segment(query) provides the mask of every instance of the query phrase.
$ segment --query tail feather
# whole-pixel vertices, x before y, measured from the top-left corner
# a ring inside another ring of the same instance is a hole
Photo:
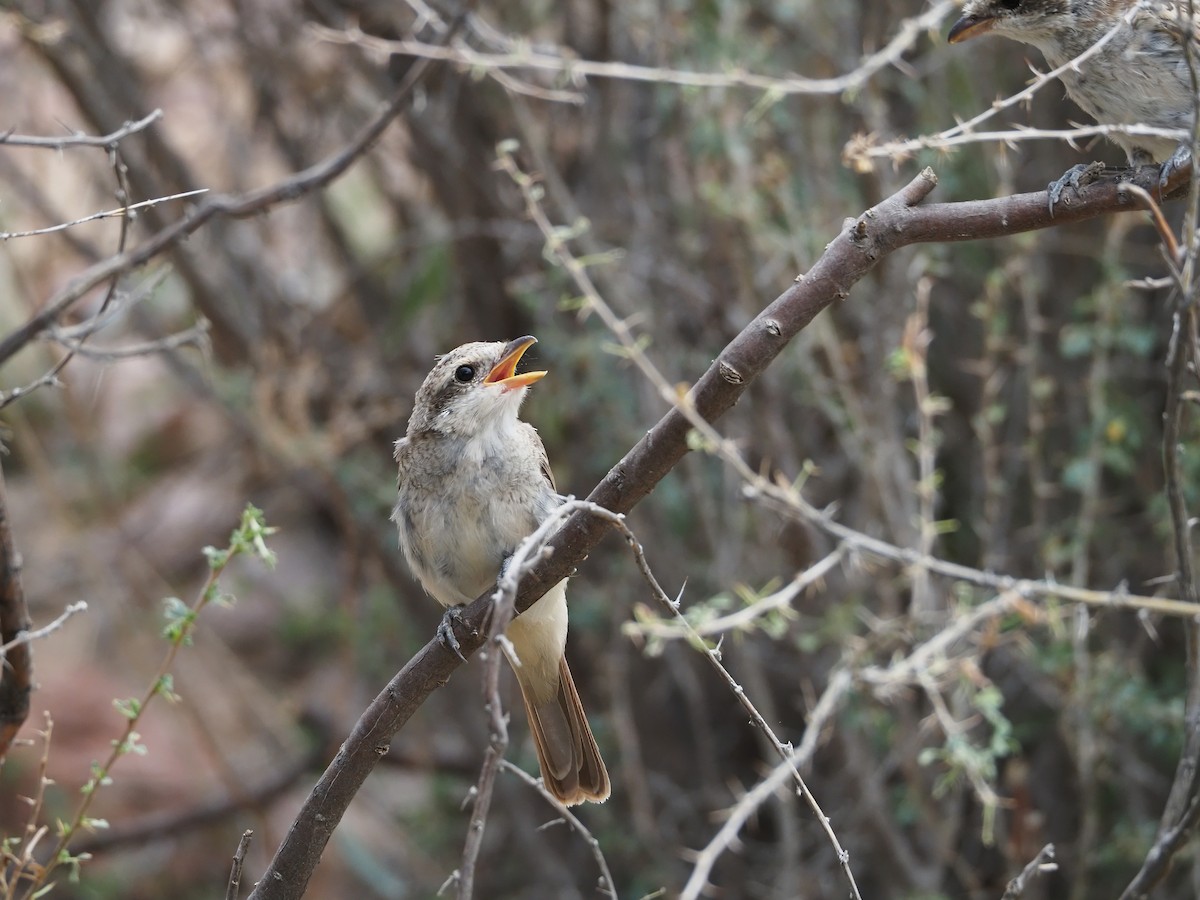
[[[560,660],[558,690],[549,702],[535,705],[522,684],[522,692],[544,783],[554,796],[569,807],[585,801],[602,802],[610,795],[610,781],[565,659]]]

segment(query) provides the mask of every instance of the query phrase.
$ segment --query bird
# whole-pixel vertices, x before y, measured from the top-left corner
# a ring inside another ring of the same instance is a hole
[[[1195,98],[1183,40],[1196,41],[1200,33],[1198,22],[1172,0],[1062,0],[966,0],[961,16],[948,32],[948,42],[956,43],[991,32],[1039,48],[1049,65],[1057,69],[1078,57],[1115,29],[1107,43],[1077,66],[1066,69],[1060,76],[1069,97],[1101,124],[1129,125],[1140,124],[1165,129],[1190,131],[1193,123]],[[1190,141],[1182,143],[1172,137],[1113,133],[1109,137],[1125,150],[1130,166],[1138,168],[1161,163],[1159,184],[1164,187],[1171,173],[1190,161]],[[1068,184],[1076,190],[1103,168],[1102,164],[1076,165],[1050,186],[1050,212]]]
[[[471,342],[440,356],[417,392],[405,435],[394,444],[398,467],[397,500],[391,517],[397,526],[401,551],[426,592],[447,608],[448,616],[492,587],[515,549],[562,503],[540,438],[534,427],[517,416],[529,387],[546,375],[545,371],[516,372],[517,363],[537,338],[526,336],[507,342]],[[585,801],[602,802],[611,794],[609,778],[565,658],[568,615],[565,578],[506,626],[506,651],[521,691],[544,784],[552,795],[569,807]],[[451,623],[444,620],[440,632],[457,653]]]

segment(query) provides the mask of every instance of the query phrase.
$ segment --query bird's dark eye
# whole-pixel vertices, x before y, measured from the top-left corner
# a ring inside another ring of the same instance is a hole
[[[1022,4],[1023,0],[1001,0],[1000,6],[1008,10],[1017,10]]]
[[[476,372],[475,367],[468,365],[462,365],[457,368],[455,372],[455,377],[458,382],[463,383],[469,383],[474,379]]]

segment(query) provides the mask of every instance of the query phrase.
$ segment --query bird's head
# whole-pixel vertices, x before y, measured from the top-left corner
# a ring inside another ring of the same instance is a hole
[[[408,424],[408,435],[431,431],[463,436],[469,436],[499,425],[507,418],[515,420],[528,386],[545,376],[546,371],[532,371],[516,374],[516,367],[526,350],[537,341],[533,336],[525,336],[509,342],[474,342],[463,345],[441,356],[417,392],[414,409]]]
[[[947,38],[950,43],[956,43],[987,33],[993,33],[1016,40],[1037,45],[1043,41],[1054,38],[1064,29],[1076,27],[1082,10],[1074,8],[1098,4],[1091,0],[968,0],[963,7],[961,16],[949,31]]]

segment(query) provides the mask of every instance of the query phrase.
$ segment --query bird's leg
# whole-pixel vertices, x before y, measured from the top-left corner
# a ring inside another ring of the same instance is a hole
[[[1053,218],[1055,205],[1059,202],[1066,188],[1071,187],[1078,197],[1080,192],[1080,188],[1097,180],[1104,171],[1105,163],[1097,161],[1089,164],[1076,164],[1069,169],[1058,179],[1048,185],[1048,207],[1049,213]]]
[[[436,634],[442,645],[452,652],[465,663],[466,659],[461,652],[461,646],[454,632],[454,625],[465,623],[464,611],[465,605],[459,604],[447,608],[436,630]]]

